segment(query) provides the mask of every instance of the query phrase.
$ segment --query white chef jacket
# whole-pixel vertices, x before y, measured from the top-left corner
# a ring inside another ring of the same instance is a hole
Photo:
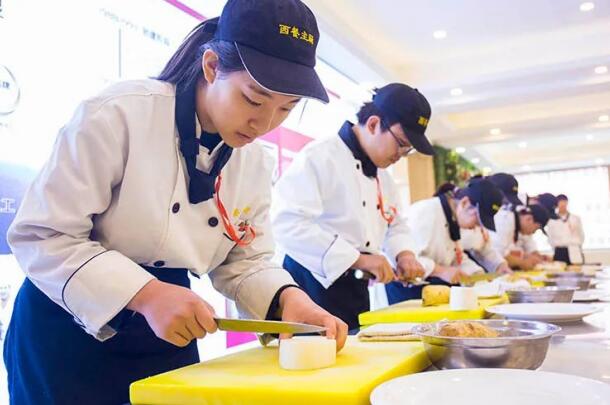
[[[547,225],[546,230],[548,237],[549,243],[553,248],[558,247],[581,246],[584,242],[584,234],[582,224],[580,217],[571,213],[569,213],[556,220],[550,219]]]
[[[362,171],[362,162],[354,157],[352,152],[337,134],[309,143],[296,157],[290,166],[275,185],[272,209],[272,221],[279,261],[287,254],[311,272],[318,282],[327,288],[352,266],[362,252],[377,254],[383,251],[393,265],[397,255],[412,245],[393,179],[387,171],[378,169],[378,177],[380,181],[385,209],[391,206],[397,207],[398,214],[390,226],[383,218],[379,209],[376,180],[365,176]]]
[[[525,253],[532,253],[537,251],[537,246],[532,236],[518,233],[516,242],[514,238],[516,226],[515,215],[513,211],[504,207],[495,214],[494,219],[496,231],[489,231],[492,247],[503,257],[505,257],[514,251]]]
[[[500,265],[507,261],[493,248],[488,229],[484,231],[478,226],[473,229],[460,229],[461,236],[460,241],[463,249],[469,253],[474,260],[488,272],[495,272]],[[484,236],[483,232],[485,232],[487,236]]]
[[[222,172],[221,198],[234,223],[249,219],[256,231],[256,238],[250,246],[240,247],[223,235],[225,231],[214,199],[191,205],[188,199],[188,177],[184,160],[179,150],[179,139],[174,119],[175,87],[168,83],[152,80],[117,83],[96,97],[81,103],[71,120],[59,133],[51,156],[28,190],[8,234],[9,243],[23,270],[33,283],[56,303],[74,315],[76,321],[89,333],[103,341],[116,332],[107,324],[153,276],[138,265],[188,269],[198,275],[209,274],[215,288],[236,303],[241,312],[251,317],[264,318],[274,295],[281,286],[294,283],[289,274],[271,261],[273,245],[268,214],[270,203],[272,162],[260,145],[252,144],[235,150]],[[196,165],[210,168],[220,145],[210,155],[203,146]]]
[[[464,253],[461,266],[457,262],[456,248],[463,249],[460,242],[452,241],[449,232],[449,225],[443,210],[440,198],[436,197],[416,202],[408,208],[407,213],[408,225],[414,244],[413,252],[417,255],[426,272],[426,278],[432,273],[436,265],[460,267],[463,272],[469,275],[485,271]]]

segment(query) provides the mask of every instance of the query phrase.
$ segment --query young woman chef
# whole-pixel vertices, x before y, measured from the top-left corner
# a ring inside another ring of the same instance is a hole
[[[461,229],[473,229],[479,226],[495,231],[494,215],[500,209],[503,197],[501,191],[488,180],[478,179],[469,182],[468,186],[454,193],[450,191],[432,198],[416,202],[407,210],[408,226],[414,245],[413,250],[425,269],[425,277],[430,277],[429,281],[434,284],[453,284],[458,282],[461,276],[485,271],[473,261],[465,254],[464,249],[475,249],[475,246],[463,246],[461,242]],[[387,299],[390,304],[410,299],[421,298],[421,286],[405,286],[399,282],[393,282],[386,285]]]
[[[340,348],[344,344],[347,326],[315,304],[295,283],[287,272],[269,261],[273,251],[268,212],[270,202],[271,168],[261,147],[251,142],[280,124],[302,97],[329,100],[314,70],[319,32],[314,15],[300,0],[228,0],[220,18],[198,25],[172,57],[158,79],[119,83],[80,105],[71,121],[60,132],[50,158],[29,189],[8,236],[11,247],[27,277],[17,297],[4,349],[11,404],[118,404],[128,402],[128,386],[133,381],[199,361],[195,340],[215,331],[214,309],[189,289],[188,272],[209,275],[218,290],[236,302],[241,312],[247,317],[272,318],[323,325]]]

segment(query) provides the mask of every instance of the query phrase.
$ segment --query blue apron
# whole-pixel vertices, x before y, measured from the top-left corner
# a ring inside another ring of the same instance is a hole
[[[358,315],[363,312],[369,311],[370,307],[370,301],[368,289],[368,280],[356,279],[352,270],[348,270],[341,276],[327,289],[322,286],[313,276],[310,271],[294,260],[290,256],[286,255],[282,265],[292,276],[297,283],[309,296],[314,302],[330,313],[346,322],[350,331],[358,329],[359,327]]]
[[[556,247],[554,250],[554,255],[553,260],[563,262],[567,264],[571,264],[569,253],[569,251],[567,247]]]
[[[4,359],[8,374],[8,386],[11,405],[113,405],[129,403],[129,385],[136,380],[199,362],[196,339],[183,349],[156,337],[143,316],[125,309],[114,319],[112,325],[116,327],[117,335],[101,343],[77,325],[69,313],[52,301],[26,278],[17,295],[4,346]],[[187,269],[144,268],[162,281],[189,288],[190,284]]]
[[[422,299],[422,290],[424,286],[410,286],[406,287],[400,282],[393,281],[385,285],[385,288],[388,301],[390,305],[412,299]],[[430,277],[425,280],[432,285],[445,285],[450,286],[452,285],[439,278],[435,277]]]

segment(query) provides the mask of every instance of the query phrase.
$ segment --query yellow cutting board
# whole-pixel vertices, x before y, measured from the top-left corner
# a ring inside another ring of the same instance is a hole
[[[392,378],[421,371],[428,367],[430,363],[421,342],[359,342],[356,337],[350,336],[345,347],[337,356],[336,365],[325,369],[305,371],[287,371],[279,368],[278,347],[257,348],[183,368],[135,382],[130,386],[130,397],[132,404],[142,405],[177,404],[185,405],[224,404],[263,404],[267,405],[282,404],[306,405],[323,404],[368,404],[371,391],[378,385]]]
[[[527,279],[533,287],[544,287],[544,281],[540,279],[546,278],[547,272],[542,270],[530,270],[528,271],[516,271],[513,273],[514,275],[524,279]]]
[[[422,307],[422,300],[410,300],[395,304],[379,310],[366,312],[359,315],[359,322],[362,326],[380,323],[415,322],[433,322],[445,319],[453,320],[468,319],[483,319],[485,316],[485,308],[495,305],[509,303],[506,296],[501,297],[486,299],[479,299],[479,306],[476,310],[458,311],[452,311],[448,304],[438,306]]]

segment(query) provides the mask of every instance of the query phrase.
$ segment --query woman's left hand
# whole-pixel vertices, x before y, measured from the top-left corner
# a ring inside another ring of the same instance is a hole
[[[336,339],[337,351],[340,351],[344,346],[347,336],[348,328],[347,324],[340,319],[332,315],[313,302],[307,294],[300,289],[295,287],[290,287],[281,292],[279,304],[282,320],[288,322],[297,322],[321,326],[326,328],[326,337],[330,339]],[[292,335],[286,334],[281,334],[280,339],[288,338]]]

